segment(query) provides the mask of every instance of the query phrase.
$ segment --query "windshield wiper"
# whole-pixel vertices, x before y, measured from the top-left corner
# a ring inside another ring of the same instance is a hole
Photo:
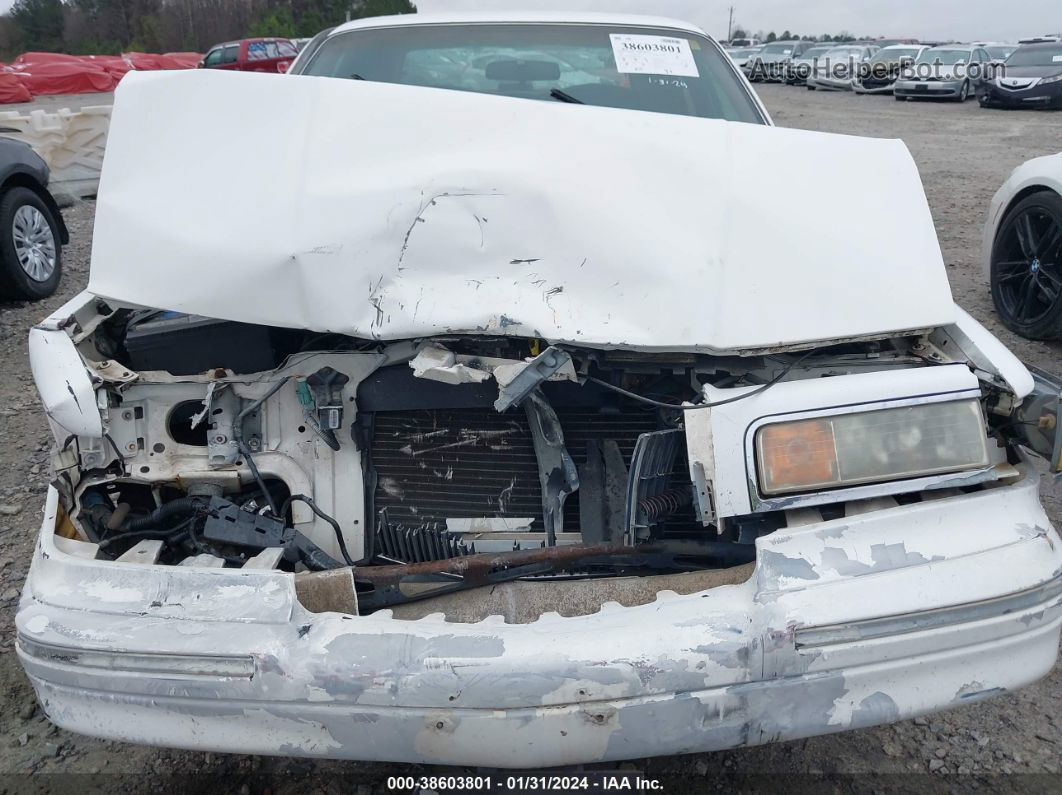
[[[550,89],[550,96],[555,99],[562,102],[576,104],[585,104],[584,102],[557,88]]]

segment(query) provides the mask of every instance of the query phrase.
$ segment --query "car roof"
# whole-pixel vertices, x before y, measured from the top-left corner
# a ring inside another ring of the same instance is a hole
[[[583,12],[549,11],[534,12],[497,10],[489,12],[443,13],[424,14],[420,13],[366,18],[351,21],[338,26],[328,35],[331,36],[353,30],[383,27],[408,26],[440,24],[497,24],[516,23],[593,24],[624,26],[670,28],[709,37],[702,29],[688,22],[666,17],[629,14],[614,14]]]

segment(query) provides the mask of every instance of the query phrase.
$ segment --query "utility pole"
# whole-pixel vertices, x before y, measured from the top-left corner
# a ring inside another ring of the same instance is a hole
[[[729,10],[728,30],[727,41],[729,43],[732,37],[732,27],[734,11],[734,7],[730,5]]]

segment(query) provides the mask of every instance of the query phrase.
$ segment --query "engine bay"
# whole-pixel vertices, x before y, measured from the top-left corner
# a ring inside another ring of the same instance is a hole
[[[86,545],[97,559],[177,566],[277,569],[305,576],[342,570],[352,573],[351,612],[372,612],[475,587],[521,581],[553,582],[735,569],[756,561],[755,540],[781,527],[807,522],[809,509],[819,521],[962,490],[987,488],[1015,474],[1009,415],[1017,410],[1003,390],[986,385],[975,398],[986,421],[980,432],[988,456],[980,466],[871,493],[821,490],[802,508],[801,496],[752,504],[752,510],[728,510],[690,444],[703,445],[703,417],[782,383],[954,365],[945,341],[924,334],[742,356],[551,346],[540,339],[483,335],[387,342],[211,320],[166,312],[110,308],[98,301],[97,316],[73,329],[79,350],[92,369],[105,431],[100,439],[69,434],[55,452],[56,484],[67,515],[58,533]],[[715,451],[717,457],[741,458],[742,450]]]

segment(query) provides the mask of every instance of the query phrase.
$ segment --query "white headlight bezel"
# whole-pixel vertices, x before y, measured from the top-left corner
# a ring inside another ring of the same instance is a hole
[[[977,389],[904,399],[882,401],[772,415],[759,418],[747,427],[745,436],[746,474],[753,511],[759,512],[832,503],[953,486],[971,485],[997,479],[1001,472],[993,464],[990,449],[987,467],[922,475],[906,478],[848,485],[830,486],[804,492],[773,495],[764,494],[760,488],[756,448],[756,438],[758,430],[768,425],[820,418],[937,403],[954,402],[981,398]]]

